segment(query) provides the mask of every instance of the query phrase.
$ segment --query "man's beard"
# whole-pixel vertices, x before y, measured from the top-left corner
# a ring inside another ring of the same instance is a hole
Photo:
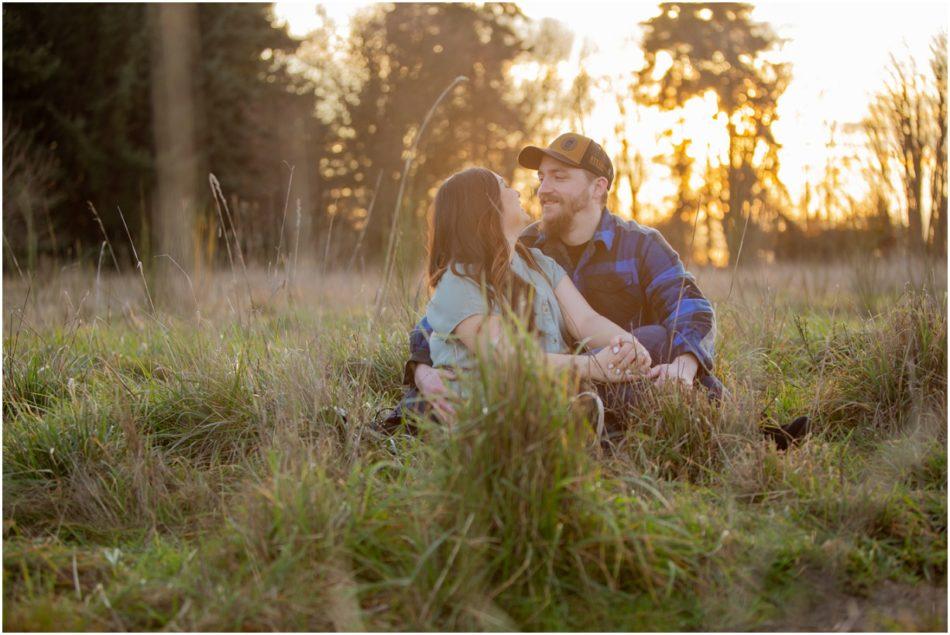
[[[582,193],[572,198],[560,196],[547,196],[542,200],[542,211],[541,228],[546,236],[560,239],[572,229],[575,216],[586,207],[590,197]],[[561,209],[557,213],[545,215],[543,211],[543,203],[546,200],[560,204]]]

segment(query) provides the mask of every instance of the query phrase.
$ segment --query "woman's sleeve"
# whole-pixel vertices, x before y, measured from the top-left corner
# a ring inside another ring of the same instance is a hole
[[[538,248],[532,248],[531,250],[538,264],[551,284],[552,289],[555,289],[563,278],[567,275],[565,270],[552,258],[544,254]]]
[[[426,317],[434,332],[446,336],[452,333],[461,322],[472,315],[482,315],[487,314],[486,303],[479,286],[471,279],[459,276],[448,270],[438,284],[428,305],[426,312]]]

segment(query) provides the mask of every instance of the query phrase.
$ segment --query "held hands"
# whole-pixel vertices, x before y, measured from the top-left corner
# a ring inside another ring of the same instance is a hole
[[[611,341],[610,346],[606,347],[590,358],[590,378],[596,381],[616,383],[632,380],[649,372],[651,361],[649,353],[637,339],[629,335],[616,335]]]

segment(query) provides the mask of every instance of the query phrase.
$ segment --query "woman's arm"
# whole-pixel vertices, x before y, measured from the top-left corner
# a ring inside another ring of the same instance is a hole
[[[595,311],[577,289],[568,275],[564,276],[554,290],[569,331],[576,341],[585,343],[588,348],[596,348],[614,346],[618,341],[629,342],[633,345],[632,353],[635,359],[630,361],[644,372],[650,368],[651,362],[649,353],[629,332]]]
[[[633,342],[616,342],[616,346],[608,346],[595,355],[574,355],[554,353],[544,353],[547,363],[557,369],[569,369],[584,378],[602,382],[617,382],[630,380],[633,374],[624,363],[624,359],[631,358]],[[500,316],[472,315],[462,321],[453,332],[466,347],[473,352],[488,356],[495,356],[505,359],[514,352],[511,343],[505,335]]]

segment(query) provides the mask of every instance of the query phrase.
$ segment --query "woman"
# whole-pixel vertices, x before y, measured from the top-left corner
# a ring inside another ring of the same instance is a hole
[[[540,251],[519,245],[517,238],[530,220],[520,204],[520,195],[497,174],[484,168],[470,168],[448,178],[437,192],[430,229],[428,272],[432,295],[425,314],[433,330],[429,341],[434,367],[463,369],[474,367],[477,350],[490,350],[504,357],[511,349],[502,332],[501,316],[512,310],[524,318],[539,338],[548,363],[557,368],[570,368],[582,378],[602,382],[629,382],[650,370],[650,354],[630,333],[592,310],[560,265]],[[565,335],[600,352],[578,355],[572,354]],[[451,388],[458,390],[457,381]]]

